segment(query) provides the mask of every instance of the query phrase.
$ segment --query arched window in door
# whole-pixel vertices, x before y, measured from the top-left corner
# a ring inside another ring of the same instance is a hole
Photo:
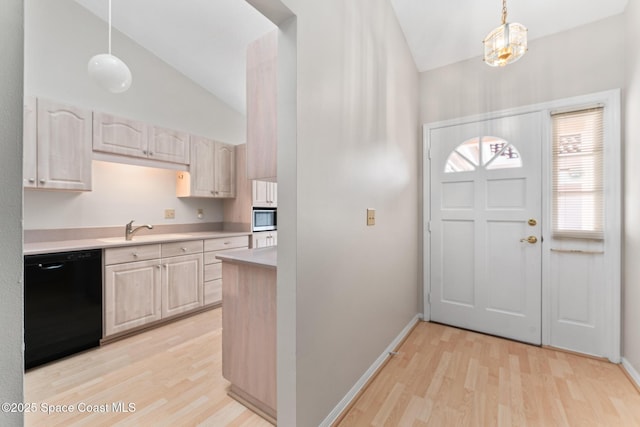
[[[445,167],[445,173],[450,173],[472,171],[481,168],[491,170],[522,167],[522,161],[518,150],[510,143],[500,138],[492,136],[482,136],[473,138],[465,141],[453,150],[448,157]]]

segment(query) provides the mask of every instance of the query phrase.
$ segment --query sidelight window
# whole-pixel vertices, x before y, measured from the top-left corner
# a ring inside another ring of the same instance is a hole
[[[553,176],[552,180],[553,202],[553,237],[603,239],[603,215],[604,211],[603,192],[603,107],[599,107],[576,111],[552,114],[553,140]]]

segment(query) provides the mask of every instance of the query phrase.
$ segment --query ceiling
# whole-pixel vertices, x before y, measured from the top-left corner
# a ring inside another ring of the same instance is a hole
[[[276,27],[247,3],[241,0],[112,0],[112,22],[114,27],[241,113],[245,113],[245,54],[247,44]],[[481,55],[482,40],[489,31],[500,24],[502,4],[500,0],[391,0],[419,71],[424,71]],[[628,0],[587,1],[583,0],[511,0],[507,2],[509,22],[519,22],[529,28],[529,40],[553,34],[624,12]],[[107,21],[108,0],[74,0],[105,21]],[[117,55],[117,45],[113,53]]]

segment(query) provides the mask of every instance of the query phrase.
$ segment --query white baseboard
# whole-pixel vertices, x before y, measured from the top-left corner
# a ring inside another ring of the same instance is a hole
[[[640,375],[627,359],[623,357],[622,360],[622,365],[633,381],[635,382],[636,386],[640,388]]]
[[[384,351],[374,362],[330,413],[320,424],[319,427],[330,427],[337,419],[362,389],[373,375],[378,371],[389,355],[409,333],[417,322],[422,318],[422,314],[416,314],[414,318],[410,321],[394,340],[390,343]]]

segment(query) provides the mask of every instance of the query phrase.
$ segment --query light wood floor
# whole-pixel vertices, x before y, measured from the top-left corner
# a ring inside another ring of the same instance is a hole
[[[221,376],[221,309],[215,309],[127,339],[109,344],[29,371],[25,377],[25,402],[36,403],[39,412],[25,414],[25,426],[60,426],[207,426],[268,427],[272,426],[225,394],[229,383]],[[110,405],[115,402],[134,403],[136,412],[124,413],[78,413],[79,404]],[[76,412],[45,415],[41,410],[41,403],[49,405],[73,405]]]
[[[359,426],[625,426],[640,426],[640,395],[618,365],[431,323],[420,322],[399,350],[360,397],[338,427]]]

